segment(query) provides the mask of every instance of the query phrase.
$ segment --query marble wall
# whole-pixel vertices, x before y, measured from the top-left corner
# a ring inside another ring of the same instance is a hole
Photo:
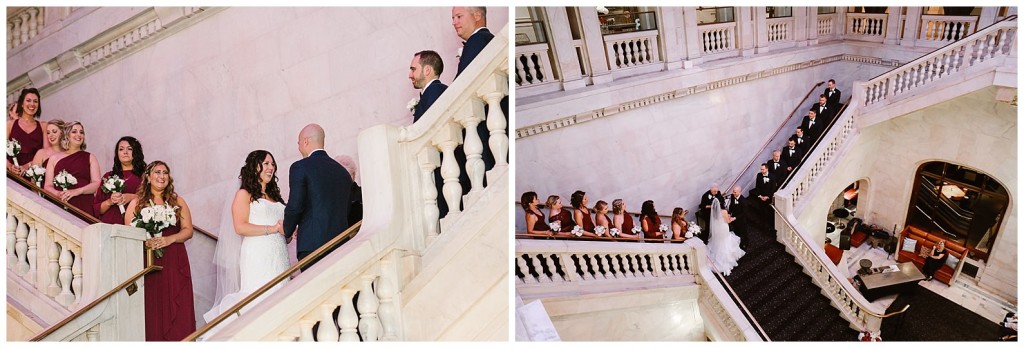
[[[699,311],[697,300],[699,286],[669,288],[638,290],[623,292],[604,293],[555,298],[545,298],[541,300],[562,341],[706,341],[704,324]]]
[[[356,135],[362,130],[381,123],[408,125],[413,121],[406,102],[418,95],[406,76],[413,53],[426,49],[438,50],[446,64],[441,80],[450,85],[457,69],[456,55],[461,43],[451,25],[450,8],[263,8],[226,8],[52,93],[43,97],[45,118],[81,119],[86,125],[88,150],[98,157],[103,173],[112,165],[114,141],[124,135],[133,135],[141,140],[148,160],[165,160],[170,164],[176,190],[186,198],[192,210],[195,224],[216,233],[224,200],[228,198],[246,154],[255,149],[267,149],[277,157],[280,181],[287,199],[288,165],[301,158],[296,145],[298,131],[307,123],[320,123],[327,132],[326,151],[333,156],[347,154],[359,160],[356,147]],[[507,25],[508,8],[490,8],[488,26],[494,33]],[[113,25],[83,18],[81,24]],[[72,38],[76,33],[54,33]]]
[[[798,217],[806,231],[823,231],[828,205],[847,185],[859,179],[865,179],[869,182],[862,190],[858,213],[865,221],[890,229],[896,224],[900,229],[905,225],[915,174],[919,166],[928,161],[942,161],[969,166],[987,174],[1001,182],[1010,194],[1010,202],[985,269],[979,276],[981,287],[991,290],[1007,299],[1015,302],[1017,291],[1017,168],[1017,112],[1015,106],[995,100],[999,87],[989,87],[861,129],[860,134],[841,161],[820,182],[814,184],[816,188]]]

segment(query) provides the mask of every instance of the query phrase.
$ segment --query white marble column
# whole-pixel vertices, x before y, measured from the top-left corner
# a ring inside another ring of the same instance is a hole
[[[656,11],[659,21],[658,27],[661,44],[660,50],[664,57],[665,70],[671,70],[684,68],[682,62],[685,58],[686,54],[685,48],[683,44],[685,41],[683,25],[682,7],[658,7]]]
[[[970,34],[988,26],[995,23],[997,15],[998,15],[999,7],[982,7],[981,12],[978,19],[977,27],[972,30],[969,34]]]
[[[768,44],[767,15],[766,7],[763,6],[753,7],[753,19],[755,28],[753,32],[755,36],[754,39],[754,53],[757,54],[768,53]]]
[[[913,6],[907,8],[903,31],[904,33],[903,38],[898,42],[902,46],[912,47],[916,46],[923,8],[919,6]]]
[[[817,7],[793,7],[794,26],[793,37],[796,47],[803,47],[808,45],[807,41],[808,37],[808,31],[812,31],[816,32],[816,17]],[[814,11],[814,15],[809,14]]]
[[[738,42],[738,47],[741,51],[741,56],[750,56],[756,53],[754,49],[756,42],[756,37],[758,33],[754,14],[758,11],[764,12],[764,7],[736,7],[737,32]],[[762,31],[766,30],[766,23],[762,19],[761,24],[764,26]]]
[[[808,7],[808,17],[806,23],[807,33],[806,42],[808,46],[818,44],[818,27],[819,7]],[[798,21],[798,26],[800,26]]]
[[[834,34],[837,39],[843,39],[845,35],[846,21],[848,7],[844,6],[836,6],[836,20],[834,24]]]
[[[685,48],[682,65],[685,70],[699,64],[703,61],[702,56],[703,51],[702,46],[702,40],[698,28],[697,11],[696,7],[684,7],[680,9],[682,17],[681,19],[682,37]]]
[[[557,72],[561,80],[563,90],[571,90],[581,88],[586,86],[586,82],[582,77],[580,64],[576,50],[572,44],[571,30],[567,12],[565,7],[544,7],[544,11],[550,34],[548,41],[549,47],[553,50],[556,61]]]
[[[899,27],[901,22],[900,18],[901,18],[902,7],[894,6],[888,6],[888,15],[886,21],[886,33],[883,41],[885,45],[897,45],[900,40],[900,32]],[[909,36],[909,33],[904,34]]]
[[[597,12],[595,8],[591,6],[578,7],[583,33],[583,39],[590,65],[592,81],[594,85],[602,84],[612,82],[613,78],[609,69],[606,57],[606,53]]]

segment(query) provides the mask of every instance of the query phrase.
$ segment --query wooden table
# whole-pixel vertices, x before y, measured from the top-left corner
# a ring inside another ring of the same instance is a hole
[[[925,279],[925,276],[916,268],[912,262],[905,262],[897,265],[899,270],[890,272],[884,271],[890,266],[879,267],[870,269],[875,273],[864,275],[860,275],[854,276],[855,280],[859,280],[859,290],[867,300],[872,301],[876,300],[881,297],[897,293],[912,293],[916,287],[919,281]]]

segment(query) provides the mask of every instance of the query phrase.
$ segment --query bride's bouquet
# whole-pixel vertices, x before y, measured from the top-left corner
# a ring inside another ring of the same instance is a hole
[[[171,226],[175,226],[177,221],[176,211],[178,207],[173,207],[168,204],[156,205],[151,199],[150,206],[141,209],[132,221],[132,226],[144,229],[149,233],[151,237],[158,237],[162,236],[162,231]],[[163,257],[163,248],[155,249],[154,253],[157,258]]]
[[[595,234],[600,237],[601,236],[603,236],[607,231],[607,227],[603,226],[596,226],[595,229]]]
[[[53,180],[53,184],[59,188],[64,191],[78,183],[76,178],[65,170],[63,170],[55,176]]]
[[[686,238],[691,238],[700,234],[701,232],[700,226],[698,225],[694,222],[689,222],[687,231],[685,235]]]
[[[112,175],[106,179],[101,186],[102,193],[109,194],[116,192],[119,193],[123,193],[125,189],[125,180],[121,179],[118,175]],[[118,208],[120,209],[122,216],[125,212],[125,208],[122,204],[118,204]]]
[[[561,224],[560,221],[554,221],[549,225],[551,230],[554,232],[560,232],[561,228]]]
[[[40,188],[42,188],[42,184],[45,177],[45,169],[38,165],[32,165],[22,174],[36,184]]]
[[[579,237],[583,235],[583,233],[582,229],[579,225],[575,225],[577,226],[574,226],[571,232],[571,234],[577,237]]]
[[[20,166],[16,157],[20,154],[21,148],[20,142],[15,139],[9,139],[7,143],[7,149],[6,149],[8,157],[12,157],[15,166]]]
[[[620,230],[617,228],[611,228],[609,232],[609,235],[612,237],[618,237],[620,234]]]

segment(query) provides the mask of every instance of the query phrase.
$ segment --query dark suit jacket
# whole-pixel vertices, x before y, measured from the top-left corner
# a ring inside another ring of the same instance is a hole
[[[736,196],[730,195],[727,199],[729,202],[729,207],[727,210],[731,216],[736,218],[736,222],[742,221],[745,218],[744,213],[746,204],[746,199],[742,195]]]
[[[811,145],[811,142],[805,133],[804,137],[799,137],[794,134],[792,137],[793,137],[797,144],[797,147],[800,148],[806,152],[807,148]]]
[[[348,216],[348,222],[350,226],[361,220],[363,216],[361,187],[357,184],[353,182],[351,186],[351,191],[349,199],[350,202]]]
[[[771,197],[776,189],[776,183],[774,177],[773,179],[769,173],[768,178],[767,182],[764,181],[764,176],[760,171],[757,175],[756,182],[755,191],[758,196],[764,196]]]
[[[837,87],[834,91],[830,97],[829,93],[829,89],[827,87],[823,93],[827,98],[827,103],[830,108],[834,108],[837,113],[841,100],[841,92]]]
[[[298,225],[297,252],[311,252],[323,245],[349,227],[348,218],[352,180],[348,172],[324,151],[315,151],[307,157],[292,164],[289,173],[289,183],[290,191],[283,224],[286,238],[290,238]]]
[[[810,118],[806,115],[801,122],[801,126],[804,130],[804,133],[807,138],[807,142],[813,143],[821,134],[824,125],[821,118],[816,117],[814,123],[814,127],[809,126]],[[810,146],[809,144],[806,146]]]
[[[414,122],[418,121],[421,116],[428,110],[437,99],[441,96],[448,86],[440,82],[440,80],[433,81],[421,92],[419,101],[414,110],[413,117],[414,115]]]
[[[770,175],[773,175],[772,179],[779,181],[783,180],[787,174],[786,168],[788,164],[783,160],[782,160],[780,155],[780,159],[777,163],[770,159],[765,163],[768,167]]]
[[[468,38],[464,44],[462,54],[460,57],[456,77],[460,75],[493,38],[495,36],[486,28],[482,28]]]
[[[819,103],[815,103],[810,109],[813,109],[817,114],[817,119],[823,120],[823,126],[829,122],[832,118],[834,114],[835,110],[833,110],[832,105],[826,101],[826,105],[823,111],[821,108]]]
[[[781,150],[782,152],[781,158],[786,164],[786,165],[794,168],[799,164],[802,159],[804,154],[802,149],[799,147],[794,147],[792,156],[790,154],[789,147],[787,146]]]
[[[699,209],[699,213],[701,213],[704,219],[710,218],[710,208],[704,207],[712,204],[712,198],[717,199],[721,207],[724,207],[724,198],[720,190],[718,194],[712,195],[711,191],[707,190],[701,197],[701,201]]]

